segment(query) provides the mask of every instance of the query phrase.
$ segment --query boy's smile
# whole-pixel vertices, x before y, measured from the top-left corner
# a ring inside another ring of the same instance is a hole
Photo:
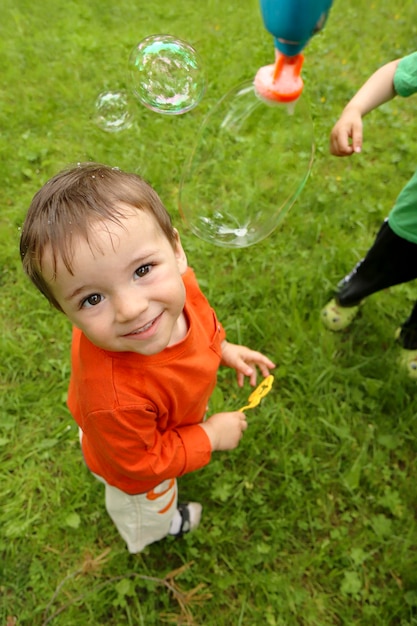
[[[56,275],[53,279],[51,255],[46,251],[43,261],[44,273],[57,300],[68,318],[96,345],[106,350],[135,352],[146,355],[155,354],[167,347],[180,341],[186,336],[187,326],[183,310],[185,302],[185,291],[182,276],[187,267],[186,257],[178,237],[174,249],[150,212],[127,206],[121,225],[108,221],[100,221],[92,225],[89,241],[75,235],[73,239],[73,275],[69,272],[60,258],[58,258]]]

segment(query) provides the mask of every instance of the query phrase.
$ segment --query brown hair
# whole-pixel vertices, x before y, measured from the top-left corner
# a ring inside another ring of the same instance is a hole
[[[161,230],[174,247],[176,242],[176,233],[168,213],[154,189],[138,175],[100,164],[91,162],[78,164],[76,167],[60,172],[52,178],[38,191],[33,198],[23,225],[20,243],[20,253],[24,270],[35,285],[57,310],[62,310],[42,274],[42,259],[46,246],[51,251],[54,273],[56,272],[57,258],[61,258],[68,271],[72,274],[72,262],[73,254],[72,241],[74,236],[82,236],[88,243],[92,223],[106,219],[121,225],[124,213],[121,207],[121,203],[149,212],[154,216]]]

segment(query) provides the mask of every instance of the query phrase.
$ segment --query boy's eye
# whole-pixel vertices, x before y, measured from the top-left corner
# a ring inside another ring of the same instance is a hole
[[[98,304],[102,301],[102,296],[99,294],[92,294],[83,300],[81,304],[82,307],[90,307],[94,306]]]
[[[142,266],[141,266],[135,270],[135,274],[139,277],[142,277],[149,273],[151,269],[151,264],[147,264]]]

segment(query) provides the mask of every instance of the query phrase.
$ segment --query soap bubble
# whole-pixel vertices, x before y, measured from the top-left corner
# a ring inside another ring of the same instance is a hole
[[[311,169],[314,152],[314,142],[312,118],[305,94],[289,106],[282,104],[269,105],[258,97],[251,80],[236,87],[215,105],[203,124],[181,179],[179,198],[180,212],[194,234],[206,241],[222,247],[237,248],[249,246],[260,241],[269,235],[286,215],[304,186]]]
[[[191,45],[170,35],[154,35],[146,38],[134,47],[131,53],[129,62],[133,92],[144,106],[156,112],[164,114],[175,115],[186,113],[198,105],[203,96],[205,88],[205,79],[197,53]]]
[[[100,93],[96,100],[95,107],[95,123],[103,130],[109,132],[118,132],[130,128],[133,123],[133,118],[129,109],[129,101],[126,91],[111,91]]]

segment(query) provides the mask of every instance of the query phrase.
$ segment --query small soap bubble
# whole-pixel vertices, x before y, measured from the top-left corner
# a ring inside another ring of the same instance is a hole
[[[123,91],[110,91],[100,93],[96,100],[95,107],[95,121],[98,127],[107,132],[114,133],[130,128],[133,123],[133,117],[130,110],[129,101],[127,93]]]
[[[181,214],[193,233],[209,243],[228,248],[240,248],[252,245],[262,240],[270,234],[284,218],[302,190],[312,166],[314,151],[314,139],[312,117],[305,93],[298,99],[293,107],[280,104],[270,105],[261,100],[255,91],[252,81],[246,81],[229,92],[212,108],[201,128],[182,174],[179,195],[179,206]]]
[[[130,73],[133,93],[144,106],[151,110],[162,114],[175,115],[186,113],[198,105],[202,98],[205,90],[205,78],[198,55],[195,49],[188,43],[169,35],[152,35],[139,42],[132,51],[129,60]]]

